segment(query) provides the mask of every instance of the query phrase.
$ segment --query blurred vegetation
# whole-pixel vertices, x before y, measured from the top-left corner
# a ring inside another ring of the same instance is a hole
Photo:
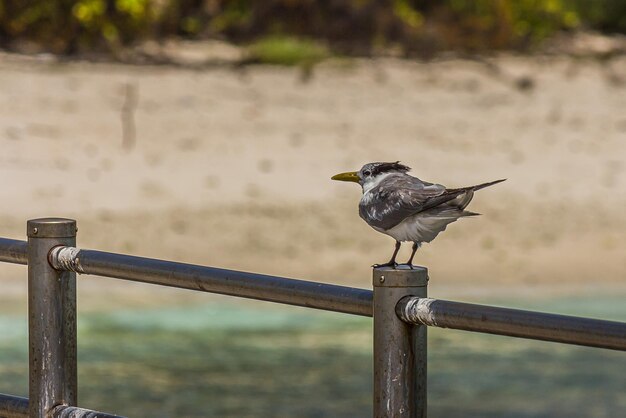
[[[580,15],[584,17],[586,25],[601,31],[617,33],[626,33],[626,1],[622,0],[598,0],[594,1],[584,0],[577,0],[577,10]]]
[[[308,40],[282,36],[272,36],[261,38],[249,46],[249,60],[270,64],[283,65],[296,65],[311,66],[327,57],[329,53],[327,49],[315,42]]]
[[[173,36],[192,39],[217,38],[245,44],[267,38],[255,46],[255,51],[268,56],[269,61],[283,62],[286,49],[291,57],[296,49],[305,50],[305,59],[316,59],[326,53],[321,47],[297,39],[314,39],[340,53],[352,55],[364,55],[384,51],[392,51],[410,55],[429,55],[437,51],[450,49],[472,51],[507,48],[526,49],[558,31],[585,28],[611,32],[626,32],[626,0],[335,0],[331,2],[318,2],[307,0],[0,0],[0,46],[12,50],[27,42],[47,51],[64,54],[98,51],[115,52],[122,48],[147,39],[161,39]]]

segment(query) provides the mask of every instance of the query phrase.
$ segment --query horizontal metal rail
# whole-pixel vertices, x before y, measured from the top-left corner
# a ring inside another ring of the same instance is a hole
[[[99,412],[90,410],[83,408],[72,406],[64,405],[61,405],[54,407],[50,414],[54,418],[124,418],[124,417],[116,415]]]
[[[63,270],[153,284],[267,301],[305,307],[371,317],[373,294],[370,290],[327,284],[217,268],[89,250],[81,250],[71,247],[56,247],[50,254],[50,260],[54,268]]]
[[[51,254],[50,260],[57,269],[187,289],[268,301],[365,316],[372,316],[372,292],[368,290],[202,266],[89,250],[81,250],[71,247],[57,247]],[[495,307],[432,299],[408,298],[398,304],[398,315],[408,323],[510,336],[626,351],[626,324],[618,322]],[[24,264],[27,242],[0,238],[0,261]]]
[[[400,300],[396,307],[397,314],[404,321],[411,324],[455,329],[570,344],[626,351],[626,323],[513,309],[410,296]]]
[[[29,402],[28,398],[11,395],[4,394],[0,394],[0,417],[5,418],[28,418],[29,414]]]
[[[18,264],[27,265],[27,251],[28,245],[27,241],[14,240],[5,238],[0,238],[0,262],[4,262]]]
[[[5,418],[29,418],[29,399],[22,397],[4,394],[0,394],[0,417]],[[62,405],[58,405],[50,412],[50,416],[56,418],[124,418],[120,416],[104,413],[77,407]]]

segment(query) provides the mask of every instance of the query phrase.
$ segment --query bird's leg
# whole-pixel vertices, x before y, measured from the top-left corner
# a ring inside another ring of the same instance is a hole
[[[410,257],[406,264],[408,266],[412,269],[413,269],[413,265],[412,262],[417,250],[420,246],[418,243],[419,242],[414,242],[412,248],[412,252]]]
[[[396,260],[395,262],[396,257],[401,245],[400,241],[396,241],[395,248],[395,249],[391,258],[389,262],[384,264],[374,264],[373,266],[374,268],[385,267],[394,267],[394,269],[397,265]]]

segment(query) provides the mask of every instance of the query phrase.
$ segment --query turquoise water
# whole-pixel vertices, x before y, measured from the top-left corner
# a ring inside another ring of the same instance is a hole
[[[133,417],[371,417],[371,319],[251,302],[237,302],[81,315],[79,319],[79,399],[83,406]],[[429,329],[429,412],[431,417],[626,417],[626,353],[447,330]],[[0,322],[0,392],[27,395],[27,369],[26,320],[23,316],[3,315]],[[613,295],[595,299],[566,298],[535,301],[489,300],[488,303],[626,321],[626,305],[623,297]]]

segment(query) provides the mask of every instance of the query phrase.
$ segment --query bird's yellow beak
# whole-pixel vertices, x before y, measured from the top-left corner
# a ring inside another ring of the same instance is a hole
[[[357,174],[357,172],[347,172],[343,173],[337,174],[330,178],[333,180],[352,182],[357,182],[357,184],[360,180]]]

